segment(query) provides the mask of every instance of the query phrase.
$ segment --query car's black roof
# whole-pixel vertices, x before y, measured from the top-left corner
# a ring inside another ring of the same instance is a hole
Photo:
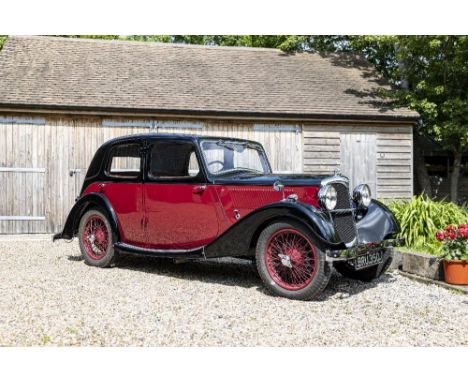
[[[197,142],[202,139],[215,140],[225,140],[254,143],[258,144],[258,142],[250,140],[236,138],[216,136],[205,136],[192,134],[158,133],[142,133],[138,134],[135,134],[117,137],[105,142],[100,148],[105,148],[109,146],[119,143],[128,143],[140,141],[146,139],[152,139],[156,138],[167,139],[179,139],[190,140],[194,142]]]

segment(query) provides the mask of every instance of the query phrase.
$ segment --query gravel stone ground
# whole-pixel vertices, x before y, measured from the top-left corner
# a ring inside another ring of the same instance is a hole
[[[385,274],[378,282],[364,283],[347,279],[335,274],[320,301],[306,302],[293,301],[269,295],[249,262],[229,260],[175,264],[169,260],[129,257],[122,259],[117,267],[106,269],[93,268],[83,263],[76,240],[72,243],[59,242],[53,243],[48,238],[25,240],[0,238],[0,346],[58,345],[63,346],[127,346],[206,346],[278,346],[398,346],[402,345],[445,346],[468,345],[468,329],[465,324],[468,316],[468,295],[458,294],[436,286],[421,284],[394,273]]]

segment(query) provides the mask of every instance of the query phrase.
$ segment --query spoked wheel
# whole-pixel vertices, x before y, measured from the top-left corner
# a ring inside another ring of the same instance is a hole
[[[325,254],[312,243],[307,229],[298,223],[285,223],[275,223],[269,226],[261,233],[257,245],[256,258],[258,271],[266,287],[275,294],[293,299],[308,300],[318,297],[328,283],[331,273],[331,269],[325,261]]]
[[[313,246],[308,238],[295,228],[286,228],[276,232],[269,238],[264,256],[267,269],[270,276],[279,286],[288,290],[300,290],[307,286],[312,280],[316,272],[317,254]]]
[[[86,212],[81,219],[79,230],[79,239],[81,251],[87,264],[102,267],[106,267],[110,265],[114,259],[115,255],[113,247],[115,240],[115,236],[112,230],[107,217],[104,213],[97,209],[93,209]]]

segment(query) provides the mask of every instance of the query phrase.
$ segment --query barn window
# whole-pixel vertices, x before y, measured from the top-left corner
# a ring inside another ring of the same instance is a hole
[[[130,179],[138,178],[141,173],[141,155],[140,144],[125,144],[123,145],[118,145],[111,149],[107,170],[107,174],[112,177]]]

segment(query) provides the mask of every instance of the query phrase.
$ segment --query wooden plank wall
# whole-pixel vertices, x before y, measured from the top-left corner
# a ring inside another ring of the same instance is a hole
[[[46,168],[45,173],[28,173],[0,172],[0,216],[22,215],[27,216],[46,216],[46,221],[0,221],[0,233],[51,233],[60,231],[79,191],[89,164],[97,148],[104,142],[114,137],[131,134],[147,132],[154,119],[104,118],[85,116],[48,115],[43,117],[46,121],[45,125],[14,124],[0,123],[0,167]],[[269,122],[264,124],[266,129],[254,128],[259,124],[254,122],[199,120],[204,128],[172,126],[169,120],[165,120],[156,131],[237,137],[259,141],[264,145],[274,170],[281,172],[331,173],[341,164],[340,145],[341,132],[352,131],[375,132],[377,141],[377,196],[381,198],[406,198],[412,195],[412,140],[411,127],[370,126],[321,124],[278,124],[279,129]],[[298,132],[286,128],[299,126]],[[103,124],[103,120],[111,120],[110,125]],[[75,170],[77,174],[70,176],[70,170]]]
[[[412,129],[407,127],[400,127],[387,130],[381,129],[377,136],[377,173],[378,197],[384,199],[405,199],[410,198],[413,194],[413,140]]]
[[[381,199],[404,199],[409,198],[413,195],[412,132],[412,126],[380,125],[348,125],[318,124],[303,124],[304,146],[304,172],[315,174],[332,173],[335,168],[341,167],[340,139],[341,134],[353,132],[371,134],[375,134],[377,143],[376,147],[377,155],[376,171],[377,197]]]

